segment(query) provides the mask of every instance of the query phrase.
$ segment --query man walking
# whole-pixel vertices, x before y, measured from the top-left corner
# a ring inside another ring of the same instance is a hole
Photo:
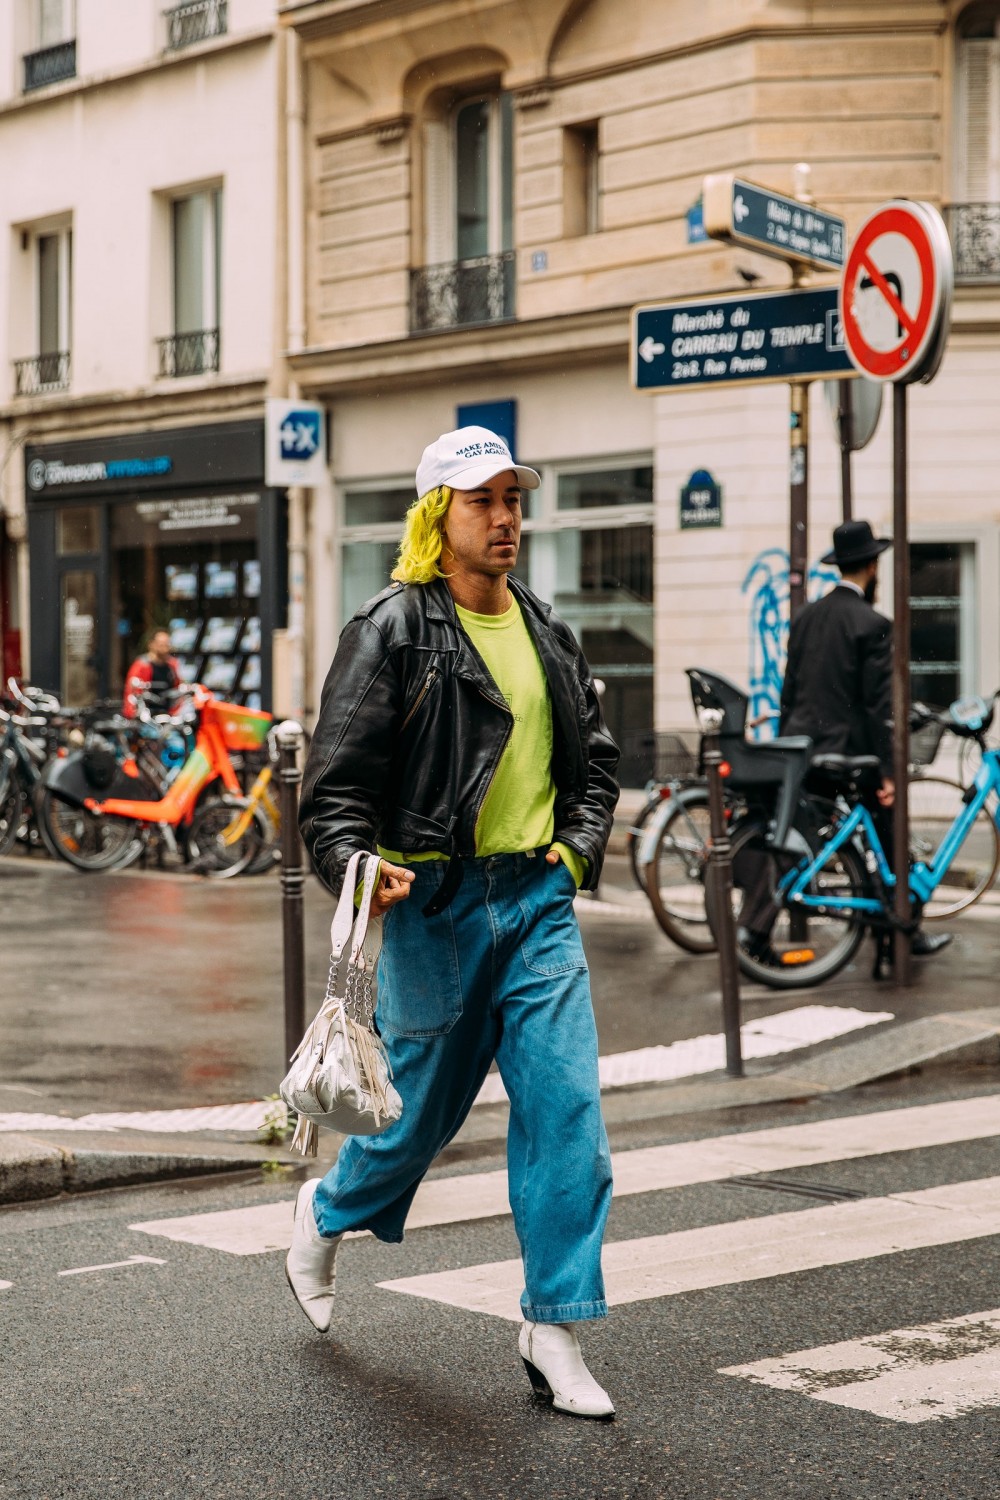
[[[384,1241],[399,1242],[414,1194],[431,1161],[460,1128],[495,1057],[511,1102],[507,1147],[509,1195],[526,1275],[519,1346],[534,1389],[560,1410],[580,1417],[611,1418],[615,1407],[583,1362],[575,1326],[607,1314],[600,1257],[611,1192],[610,1156],[600,1106],[596,1033],[587,970],[572,900],[579,885],[596,888],[616,802],[618,752],[606,728],[589,669],[569,629],[511,573],[520,547],[521,491],[539,486],[536,471],[515,464],[505,441],[484,428],[470,426],[445,434],[425,450],[416,474],[417,500],[408,513],[393,586],[363,606],[344,629],[327,683],[304,777],[301,827],[315,870],[336,894],[352,852],[376,846],[384,861],[373,910],[385,914],[376,1017],[404,1105],[402,1118],[380,1136],[348,1139],[328,1176],[300,1189],[287,1271],[292,1290],[315,1327],[328,1329],[333,1309],[335,1254],[345,1231],[367,1229]]]
[[[780,735],[809,735],[815,754],[875,755],[879,759],[883,781],[869,805],[881,843],[891,864],[893,847],[893,806],[895,798],[892,735],[892,624],[873,607],[877,592],[879,556],[892,545],[891,539],[876,539],[868,521],[851,520],[835,528],[832,549],[820,561],[838,566],[842,579],[830,593],[805,607],[792,625],[781,702]],[[951,942],[950,934],[929,935],[919,930],[912,938],[911,951],[919,957],[933,954]],[[808,785],[821,794],[834,795],[814,772]]]

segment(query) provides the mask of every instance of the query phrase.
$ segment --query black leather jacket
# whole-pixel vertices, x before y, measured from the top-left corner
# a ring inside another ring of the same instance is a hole
[[[437,851],[460,857],[474,857],[476,820],[513,725],[511,712],[459,620],[445,581],[423,585],[394,585],[367,603],[344,628],[323,692],[320,712],[305,769],[301,809],[302,833],[316,872],[328,889],[338,892],[351,853],[378,845],[410,854]],[[605,725],[590,670],[569,628],[521,583],[509,579],[548,679],[553,714],[554,837],[587,858],[587,888],[597,886],[618,794],[615,772],[620,754]]]

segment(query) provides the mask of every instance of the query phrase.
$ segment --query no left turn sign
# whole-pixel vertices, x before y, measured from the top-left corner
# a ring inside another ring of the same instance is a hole
[[[851,361],[862,374],[882,381],[905,382],[930,380],[938,367],[946,338],[954,271],[950,243],[941,215],[930,204],[898,200],[879,207],[859,229],[845,264],[840,291],[840,312],[846,348]]]

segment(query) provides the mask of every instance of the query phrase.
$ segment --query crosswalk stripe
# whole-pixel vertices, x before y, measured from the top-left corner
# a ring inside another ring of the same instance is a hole
[[[658,1191],[751,1174],[791,1169],[986,1138],[1000,1134],[1000,1093],[901,1109],[876,1112],[614,1153],[615,1197]],[[292,1223],[292,1202],[285,1202],[130,1225],[135,1230],[240,1255],[264,1253],[289,1247]],[[432,1179],[421,1184],[406,1224],[408,1229],[471,1221],[510,1213],[505,1170]]]
[[[719,1370],[720,1374],[741,1377],[750,1381],[901,1422],[916,1423],[960,1416],[982,1408],[1000,1405],[1000,1308],[939,1322],[877,1334]]]
[[[774,1056],[840,1037],[855,1031],[895,1019],[891,1012],[865,1012],[852,1007],[835,1007],[818,1005],[804,1006],[742,1023],[741,1030],[742,1056],[747,1060]],[[598,1059],[601,1092],[614,1088],[697,1076],[722,1069],[726,1062],[726,1045],[723,1033],[713,1033],[628,1052],[608,1054]],[[503,1102],[507,1096],[501,1077],[490,1073],[477,1097],[476,1104]]]
[[[728,1223],[605,1245],[603,1263],[609,1304],[617,1305],[757,1280],[1000,1234],[1000,1176],[913,1192]],[[380,1287],[512,1321],[520,1321],[519,1295],[524,1280],[520,1259],[381,1282]]]
[[[283,1106],[272,1100],[172,1110],[99,1112],[73,1117],[28,1112],[0,1113],[0,1133],[51,1130],[67,1132],[131,1129],[155,1133],[188,1133],[202,1131],[258,1131],[271,1119],[284,1119]],[[809,1005],[745,1022],[741,1029],[743,1057],[749,1060],[777,1056],[895,1019],[891,1012],[865,1012],[852,1007]],[[598,1060],[601,1090],[675,1080],[721,1070],[726,1062],[725,1035],[716,1032],[667,1044],[605,1055]],[[476,1100],[476,1105],[502,1103],[508,1098],[500,1076],[491,1072]]]

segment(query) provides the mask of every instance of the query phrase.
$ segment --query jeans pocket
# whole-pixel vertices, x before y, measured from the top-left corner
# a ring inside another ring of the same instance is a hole
[[[533,876],[518,896],[525,927],[521,943],[522,959],[529,970],[544,976],[551,976],[587,968],[579,927],[572,904],[577,891],[574,876],[561,859],[555,867],[546,864]]]
[[[384,921],[383,946],[378,966],[376,1019],[380,1033],[387,1037],[415,1037],[444,1035],[453,1028],[463,1011],[458,956],[451,908],[425,919],[421,909],[441,880],[426,877],[418,864],[418,873],[408,898],[391,908]]]

